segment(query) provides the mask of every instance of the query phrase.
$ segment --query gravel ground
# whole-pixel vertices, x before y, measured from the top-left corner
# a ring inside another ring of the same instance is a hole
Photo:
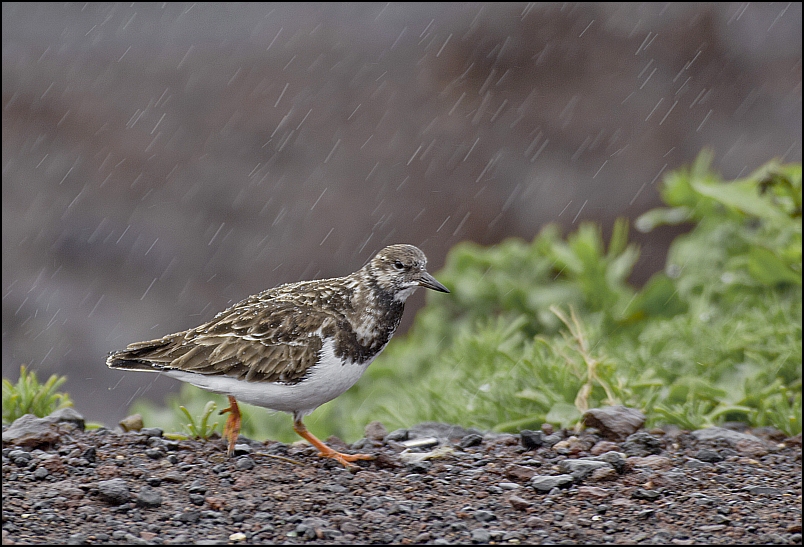
[[[336,439],[328,440],[337,449],[377,453],[378,459],[362,463],[356,474],[317,456],[314,448],[302,443],[255,442],[241,437],[235,458],[225,458],[223,441],[178,441],[166,439],[158,428],[129,433],[102,429],[89,432],[61,422],[47,440],[7,443],[4,427],[2,534],[3,544],[371,544],[585,544],[801,544],[801,436],[786,439],[779,432],[714,428],[690,433],[671,429],[639,430],[620,443],[605,439],[594,428],[576,435],[550,428],[513,435],[487,434],[440,424],[427,424],[387,433],[378,422],[367,427],[367,437],[348,447]]]

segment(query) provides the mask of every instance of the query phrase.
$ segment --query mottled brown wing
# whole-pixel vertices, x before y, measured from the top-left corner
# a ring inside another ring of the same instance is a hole
[[[294,383],[300,381],[317,359],[322,346],[321,331],[334,323],[336,318],[305,306],[283,301],[256,301],[248,299],[219,314],[211,321],[194,329],[178,333],[156,340],[129,345],[126,349],[112,354],[107,361],[110,367],[131,370],[154,370],[175,369],[202,374],[223,375],[255,382],[281,382]]]

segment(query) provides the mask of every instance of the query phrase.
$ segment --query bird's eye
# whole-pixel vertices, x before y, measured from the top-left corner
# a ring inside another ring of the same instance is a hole
[[[401,271],[405,269],[405,267],[403,263],[401,262],[402,261],[396,260],[393,265],[396,270]]]

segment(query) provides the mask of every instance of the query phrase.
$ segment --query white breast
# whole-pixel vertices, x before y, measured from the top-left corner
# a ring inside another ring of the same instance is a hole
[[[241,401],[270,409],[289,412],[298,412],[305,416],[321,405],[339,396],[355,384],[372,362],[373,358],[361,364],[345,362],[334,355],[334,340],[326,340],[323,345],[318,363],[314,365],[305,379],[295,384],[290,384],[263,382],[248,382],[224,376],[213,376],[174,370],[164,370],[166,375],[215,393],[230,395]]]

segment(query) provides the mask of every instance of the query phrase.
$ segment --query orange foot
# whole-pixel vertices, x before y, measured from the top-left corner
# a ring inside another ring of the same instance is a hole
[[[348,469],[352,471],[359,469],[360,467],[350,462],[361,460],[374,460],[376,456],[368,454],[347,454],[341,453],[331,448],[325,444],[308,431],[304,425],[300,416],[294,416],[294,422],[293,427],[296,432],[319,450],[319,456],[334,459]]]
[[[239,435],[241,427],[241,416],[237,402],[235,398],[231,396],[228,396],[230,405],[228,408],[221,410],[219,414],[229,413],[230,414],[224,427],[223,437],[228,440],[228,448],[227,453],[230,457],[234,455],[235,443]]]

